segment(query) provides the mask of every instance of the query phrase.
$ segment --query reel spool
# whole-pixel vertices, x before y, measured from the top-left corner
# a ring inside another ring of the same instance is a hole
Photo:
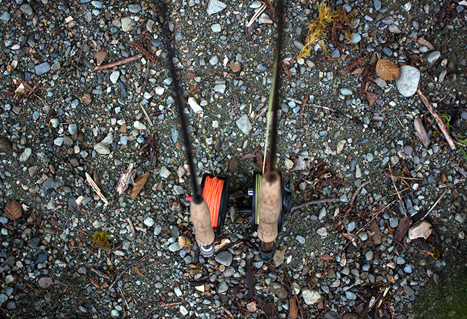
[[[204,174],[201,184],[202,193],[210,212],[211,218],[211,226],[218,238],[222,233],[223,228],[229,199],[229,190],[230,182],[228,177],[220,176],[215,176],[211,174]]]
[[[259,197],[263,175],[259,172],[253,172],[253,188],[251,193],[248,194],[252,196],[252,206],[251,210],[252,220],[252,227],[253,231],[256,231],[259,223],[258,204]],[[285,214],[290,213],[292,205],[292,196],[291,192],[285,190],[283,183],[281,178],[281,209],[278,221],[278,233],[282,232],[282,228]],[[281,172],[278,172],[280,176],[282,177]]]

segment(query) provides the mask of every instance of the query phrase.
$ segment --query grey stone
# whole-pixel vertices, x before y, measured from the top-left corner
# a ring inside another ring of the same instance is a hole
[[[54,140],[54,145],[57,145],[55,146],[61,147],[63,144],[63,137],[59,137],[55,139]]]
[[[409,145],[405,145],[407,146],[404,146],[404,153],[407,155],[411,155],[413,151],[413,147]]]
[[[362,177],[362,175],[360,167],[357,163],[356,168],[355,178],[357,178],[358,179]]]
[[[376,11],[379,11],[381,9],[382,5],[380,0],[374,0],[374,7]]]
[[[416,93],[420,79],[420,72],[417,68],[407,65],[402,65],[400,68],[400,73],[398,79],[395,80],[396,86],[400,94],[406,97],[411,97]]]
[[[173,188],[175,196],[176,195],[181,195],[185,193],[185,189],[182,187],[178,185],[175,185]]]
[[[362,37],[361,36],[359,33],[352,33],[352,39],[351,43],[354,44],[356,44],[360,42]]]
[[[209,16],[210,15],[220,12],[228,6],[226,4],[220,1],[216,0],[210,0],[208,4],[207,12]]]
[[[339,49],[335,49],[331,54],[331,58],[335,59],[339,59],[341,55]]]
[[[324,239],[325,238],[327,237],[328,233],[326,228],[325,227],[321,227],[323,228],[320,228],[316,231],[319,236]]]
[[[102,9],[103,7],[103,3],[100,1],[99,1],[95,0],[97,1],[92,1],[91,3],[94,7],[98,9]]]
[[[2,293],[0,295],[0,305],[2,305],[7,299],[8,301],[8,296],[6,294]]]
[[[296,236],[296,240],[301,244],[303,244],[301,245],[305,244],[305,238],[301,236],[297,235],[299,236]]]
[[[209,63],[213,66],[217,64],[218,62],[219,61],[217,56],[216,55],[212,56],[209,60]]]
[[[138,121],[135,121],[133,125],[134,128],[140,130],[146,130],[146,125],[145,125],[142,123]]]
[[[175,144],[177,142],[179,134],[179,131],[175,129],[172,128],[171,130],[172,140]]]
[[[108,147],[101,143],[98,143],[94,145],[94,149],[97,153],[102,155],[106,155],[110,154],[110,149]]]
[[[222,31],[221,26],[220,24],[216,23],[217,24],[213,24],[211,27],[211,29],[214,33],[218,33]]]
[[[155,223],[153,218],[149,217],[146,217],[144,220],[144,224],[148,227],[152,227],[154,224]]]
[[[128,9],[131,13],[135,14],[140,12],[141,10],[141,6],[136,4],[130,4],[129,6],[128,4]]]
[[[74,135],[78,133],[78,131],[77,124],[69,124],[68,129],[68,130],[70,134],[70,135]]]
[[[355,300],[357,299],[357,295],[351,291],[349,291],[349,290],[345,292],[346,298],[349,300]]]
[[[441,55],[440,51],[434,51],[430,53],[429,53],[426,58],[428,63],[432,64],[437,61],[440,57]]]
[[[398,226],[399,222],[398,217],[392,217],[390,218],[389,219],[389,223],[390,227],[394,229],[395,228]]]
[[[120,72],[119,71],[115,71],[111,73],[110,77],[110,81],[115,84],[115,82],[116,84],[119,78],[120,74]]]
[[[396,34],[400,34],[401,32],[400,28],[396,25],[392,24],[393,25],[390,25],[388,29],[389,29],[390,32]]]
[[[21,5],[20,9],[23,13],[24,14],[27,16],[29,16],[33,14],[33,11],[30,5],[28,4],[24,4],[22,5]]]
[[[1,20],[5,22],[9,22],[9,21],[11,17],[9,13],[5,11],[5,13],[4,11],[0,17],[0,21]]]
[[[366,260],[369,261],[373,260],[374,255],[372,250],[369,250],[365,255]]]
[[[164,165],[161,169],[160,174],[160,176],[164,178],[168,178],[171,174],[171,173]]]
[[[321,299],[321,295],[317,291],[308,289],[306,289],[302,291],[302,296],[304,300],[304,301],[307,305],[311,305],[315,304]]]
[[[287,298],[288,296],[288,292],[286,288],[277,282],[272,282],[269,286],[270,291],[271,291],[279,298],[277,299],[283,300]]]
[[[341,94],[345,96],[348,96],[353,94],[352,90],[345,88],[341,88],[340,91]]]
[[[22,162],[24,162],[28,160],[32,153],[32,149],[30,148],[25,148],[25,149],[21,155],[19,160]]]
[[[125,32],[129,32],[133,29],[135,25],[135,21],[129,16],[125,17],[124,16],[121,20],[121,26],[123,31]]]
[[[64,185],[63,184],[61,181],[60,181],[53,179],[55,178],[50,177],[42,184],[42,188],[46,196],[52,189],[56,189]]]
[[[175,252],[180,250],[181,248],[179,242],[175,242],[171,244],[168,248],[171,252]]]
[[[352,232],[356,227],[356,226],[355,222],[350,222],[344,226],[346,227],[346,228],[348,232]]]
[[[35,71],[38,76],[42,75],[50,71],[51,68],[49,63],[47,62],[45,62],[41,64],[35,66]]]
[[[38,247],[40,243],[40,238],[38,237],[37,237],[30,239],[28,242],[28,246],[31,248],[36,248]]]
[[[80,210],[78,204],[77,204],[75,199],[73,198],[69,198],[67,202],[68,202],[68,207],[71,212],[75,214],[78,214]]]
[[[225,93],[226,85],[224,84],[218,84],[214,86],[214,91],[219,92],[217,93],[223,94]]]
[[[215,261],[227,267],[231,265],[233,258],[232,253],[228,252],[230,251],[224,250],[226,251],[222,251],[215,256]]]
[[[243,134],[248,135],[250,132],[252,128],[252,126],[247,115],[245,114],[244,113],[236,122],[236,123],[238,127]]]
[[[396,260],[396,264],[401,265],[405,264],[405,262],[404,258],[403,258],[400,256],[398,256]]]
[[[202,108],[198,103],[195,98],[191,97],[189,97],[188,100],[188,104],[192,109],[194,113],[204,112]]]
[[[224,282],[224,281],[220,283],[218,287],[218,291],[219,293],[223,293],[227,291],[228,290],[228,286],[226,282]]]

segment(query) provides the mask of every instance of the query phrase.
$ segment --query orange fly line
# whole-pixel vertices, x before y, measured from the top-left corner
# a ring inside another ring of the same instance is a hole
[[[205,200],[209,209],[211,217],[211,225],[213,229],[217,229],[218,218],[222,193],[224,182],[224,180],[219,179],[216,177],[212,178],[207,176],[205,180],[203,191],[203,197]]]

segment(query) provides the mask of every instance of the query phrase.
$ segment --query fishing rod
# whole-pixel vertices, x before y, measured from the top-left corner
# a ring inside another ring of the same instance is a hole
[[[272,259],[275,251],[275,241],[282,226],[284,215],[291,211],[292,194],[284,189],[281,173],[277,169],[276,160],[277,138],[278,109],[281,81],[280,76],[282,43],[283,39],[283,31],[284,17],[282,0],[277,0],[276,16],[278,17],[276,47],[273,76],[273,81],[270,93],[267,120],[265,151],[265,160],[263,164],[262,174],[254,173],[255,191],[253,197],[253,214],[254,218],[257,223],[257,233],[260,240],[259,250],[260,258],[264,261],[268,261]],[[271,132],[270,149],[268,162],[267,153],[269,126]]]
[[[169,15],[167,6],[163,0],[158,2],[159,7],[162,13],[159,17],[163,32],[165,36],[165,42],[170,73],[172,78],[173,90],[182,132],[184,148],[189,169],[193,195],[190,199],[190,214],[195,232],[195,237],[200,249],[201,254],[206,257],[210,257],[214,254],[215,250],[213,243],[216,235],[220,237],[223,227],[228,204],[229,184],[229,178],[222,176],[217,176],[209,174],[204,175],[200,187],[198,183],[190,141],[184,113],[184,105],[180,91],[180,87],[175,66],[173,60],[175,56],[173,46],[172,34],[169,29]]]

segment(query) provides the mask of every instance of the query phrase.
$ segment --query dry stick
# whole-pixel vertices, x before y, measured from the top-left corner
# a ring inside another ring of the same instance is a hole
[[[130,310],[130,308],[128,304],[124,293],[122,288],[120,286],[119,288],[120,292],[126,305],[128,310]]]
[[[336,202],[340,202],[340,199],[323,199],[321,200],[311,201],[295,206],[291,208],[291,213],[295,211],[296,210],[303,208],[307,206],[318,204],[332,203]]]
[[[147,63],[146,66],[145,70],[144,79],[142,86],[141,93],[142,94],[144,95],[145,90],[148,78],[150,67],[149,63]]]
[[[112,62],[104,65],[96,66],[94,69],[94,71],[102,70],[107,69],[113,68],[113,67],[122,65],[138,60],[142,58],[142,54],[137,54],[137,55],[130,57],[117,61]]]
[[[438,125],[446,139],[452,150],[456,150],[456,146],[453,139],[451,137],[442,120],[437,114],[425,95],[422,93],[420,89],[418,89],[417,92],[422,101],[427,108],[435,119]]]
[[[322,106],[315,104],[305,104],[304,106],[308,105],[315,108],[319,108],[330,111],[335,113],[340,114],[358,123],[360,123],[362,122],[358,119],[341,111],[333,109],[328,107]],[[294,102],[298,104],[302,104],[302,101],[288,97],[286,99]]]
[[[128,271],[128,269],[129,269],[142,261],[147,258],[153,255],[159,249],[155,249],[148,254],[142,257],[138,260],[134,262],[131,264],[119,274],[109,287],[109,291],[121,277],[122,275]]]
[[[150,118],[143,105],[140,103],[141,108],[143,111],[147,120],[151,126],[152,128],[153,124]]]
[[[101,271],[94,268],[91,268],[91,271],[95,273],[100,277],[105,279],[110,280],[110,279],[106,274]],[[81,248],[80,246],[79,248]]]
[[[402,198],[398,189],[395,183],[392,170],[391,164],[389,162],[389,166],[391,177],[392,182],[394,187],[396,191],[402,207],[403,209],[404,214],[406,218],[408,217],[407,214],[404,202],[403,203]]]
[[[445,195],[449,189],[450,188],[446,188],[446,189],[434,204],[429,210],[419,221],[420,222],[424,220],[431,212],[437,205]]]
[[[109,203],[102,193],[100,189],[88,173],[86,171],[85,175],[86,179],[93,189],[105,204],[105,205],[109,205]]]
[[[246,25],[247,28],[251,26],[256,19],[257,18],[258,18],[261,13],[266,9],[266,5],[264,3],[255,13],[251,19]]]
[[[304,319],[305,318],[303,314],[301,306],[297,295],[290,279],[284,267],[282,267],[283,270],[286,275],[291,287],[298,305],[302,319]]]
[[[162,304],[161,303],[160,307],[164,307],[168,306],[179,305],[183,303],[184,302],[174,302],[176,303]]]
[[[370,183],[370,181],[366,181],[366,182],[360,185],[357,189],[353,195],[349,204],[349,208],[346,211],[342,219],[342,221],[344,221],[350,212],[353,206],[354,202],[356,198],[360,192],[362,188]]]

